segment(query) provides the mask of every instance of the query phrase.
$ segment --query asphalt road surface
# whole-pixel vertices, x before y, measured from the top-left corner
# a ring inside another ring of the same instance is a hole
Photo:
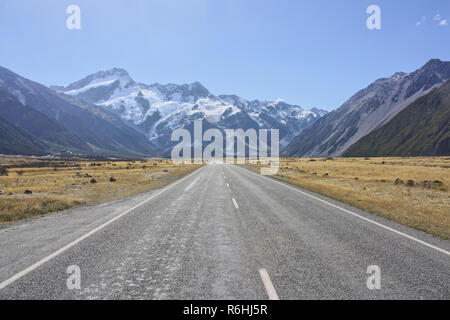
[[[87,206],[0,228],[0,299],[278,299],[450,299],[450,243],[327,198],[252,172],[239,166],[214,164],[206,166],[162,189],[95,206]]]

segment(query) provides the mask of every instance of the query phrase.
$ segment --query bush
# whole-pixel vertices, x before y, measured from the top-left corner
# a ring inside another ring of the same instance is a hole
[[[0,176],[8,176],[8,172],[7,168],[3,167],[0,167]]]

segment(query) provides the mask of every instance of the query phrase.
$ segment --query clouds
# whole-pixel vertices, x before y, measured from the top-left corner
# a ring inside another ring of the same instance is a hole
[[[427,18],[425,17],[427,16],[424,16],[421,18],[422,19],[416,22],[416,26],[419,26],[425,23]]]
[[[433,17],[432,22],[435,25],[442,26],[440,27],[447,26],[448,26],[448,21],[447,19],[443,19],[441,15],[438,13]],[[420,20],[416,22],[416,26],[419,27],[426,24],[427,18],[426,16],[423,16]]]

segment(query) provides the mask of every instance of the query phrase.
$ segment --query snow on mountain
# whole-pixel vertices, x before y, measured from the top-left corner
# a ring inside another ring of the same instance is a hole
[[[125,125],[121,118],[112,112],[101,107],[82,102],[67,95],[60,94],[43,85],[23,77],[5,68],[0,67],[0,103],[2,111],[2,117],[13,126],[3,125],[3,130],[6,135],[15,141],[11,148],[8,143],[3,144],[3,150],[10,153],[25,150],[27,154],[33,153],[40,154],[67,153],[100,156],[138,157],[158,154],[157,150],[148,140],[146,136],[129,126]],[[77,87],[70,88],[69,90],[81,89],[87,86],[101,82],[88,79],[83,83],[79,83]],[[93,89],[88,87],[80,92],[85,93]],[[34,144],[33,148],[29,148],[30,143]]]
[[[281,100],[273,101],[262,101],[256,100],[250,101],[234,95],[217,95],[212,94],[198,82],[180,85],[172,84],[163,85],[156,83],[151,85],[135,82],[125,69],[114,68],[110,70],[97,72],[65,87],[57,86],[51,88],[84,101],[109,108],[118,114],[125,122],[144,133],[152,143],[164,150],[168,150],[173,144],[170,140],[170,133],[177,128],[187,127],[195,120],[204,118],[210,125],[220,129],[231,128],[256,128],[280,129],[281,146],[285,146],[294,137],[327,112],[317,109],[305,110],[299,106],[287,104]]]
[[[107,86],[114,83],[117,80],[111,79],[113,80],[108,80],[101,82],[97,82],[90,84],[87,85],[79,89],[75,89],[64,92],[69,95],[76,95],[84,92],[92,88],[94,88],[102,86]]]

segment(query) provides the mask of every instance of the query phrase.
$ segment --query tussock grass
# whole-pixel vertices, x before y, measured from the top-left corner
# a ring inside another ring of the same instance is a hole
[[[0,199],[0,223],[4,223],[16,221],[30,218],[43,215],[54,212],[65,210],[84,203],[83,201],[71,199],[60,199],[52,197],[37,197],[33,198],[18,198]]]
[[[0,157],[0,166],[7,168],[9,175],[0,177],[0,188],[3,192],[0,196],[0,223],[7,223],[68,209],[83,204],[91,204],[120,198],[162,187],[185,175],[197,169],[200,165],[174,164],[168,159],[158,159],[131,161],[95,161],[89,160],[67,161],[57,160],[50,162],[34,158]],[[31,190],[32,194],[24,195],[25,190]],[[91,179],[95,179],[96,183],[91,183]]]
[[[450,177],[450,157],[422,157],[420,158],[346,158],[322,159],[307,159],[285,158],[280,160],[281,173],[276,178],[329,197],[409,226],[450,240],[450,193],[449,189]],[[419,183],[426,180],[431,181],[439,180],[443,185],[437,184],[427,188]],[[397,178],[402,179],[405,183],[409,180],[414,180],[415,186],[394,183]]]

